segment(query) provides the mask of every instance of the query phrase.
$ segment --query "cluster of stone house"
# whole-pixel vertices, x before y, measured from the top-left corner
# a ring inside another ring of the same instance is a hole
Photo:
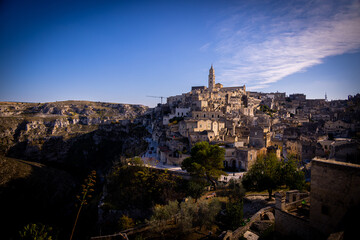
[[[279,157],[294,154],[305,162],[317,156],[320,157],[353,162],[360,161],[359,135],[360,121],[358,116],[360,111],[359,106],[360,96],[359,94],[346,100],[330,101],[323,99],[306,99],[305,94],[291,94],[287,97],[285,93],[263,93],[246,91],[246,86],[232,87],[224,87],[219,83],[215,83],[215,71],[211,65],[208,78],[208,87],[200,86],[192,87],[190,92],[167,98],[167,104],[162,104],[155,108],[153,116],[153,140],[157,142],[159,146],[157,150],[159,160],[165,164],[180,165],[183,159],[189,156],[190,149],[196,142],[207,141],[214,144],[218,144],[225,148],[225,157],[224,166],[239,171],[247,171],[259,154],[272,150],[276,152]]]

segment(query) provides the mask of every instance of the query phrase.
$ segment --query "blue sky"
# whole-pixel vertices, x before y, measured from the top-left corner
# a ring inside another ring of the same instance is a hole
[[[267,92],[305,93],[308,98],[323,98],[326,91],[329,99],[343,99],[360,92],[360,2],[348,0],[320,1],[138,1],[56,1],[38,0],[30,1],[4,0],[0,5],[0,101],[42,102],[68,100],[85,100],[141,104],[153,106],[161,100],[149,96],[170,96],[188,92],[193,85],[207,85],[208,68],[214,64],[217,81],[226,86],[246,85],[248,90]]]

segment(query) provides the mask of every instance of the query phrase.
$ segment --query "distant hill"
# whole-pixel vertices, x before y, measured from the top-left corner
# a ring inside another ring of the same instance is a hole
[[[149,109],[147,106],[126,104],[100,102],[82,101],[76,101],[68,100],[70,101],[65,101],[42,103],[7,102],[0,102],[0,117],[11,116],[34,117],[43,117],[52,115],[73,117],[78,115],[83,116],[100,117],[104,119],[108,119],[112,118],[117,119],[125,119],[134,118],[145,113]]]
[[[112,127],[118,131],[122,128],[126,131],[126,126],[135,121],[141,121],[149,110],[147,106],[137,105],[123,104],[83,101],[60,101],[62,102],[41,103],[0,102],[0,155],[5,155],[23,159],[34,160],[38,160],[44,157],[53,160],[61,160],[78,137],[98,130],[100,126]],[[39,154],[49,150],[49,147],[55,147],[49,151],[54,151],[58,153],[45,156]],[[105,131],[97,131],[100,133]]]

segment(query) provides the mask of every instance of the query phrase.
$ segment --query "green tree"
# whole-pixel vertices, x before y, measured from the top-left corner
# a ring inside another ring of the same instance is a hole
[[[187,194],[196,200],[194,201],[196,202],[202,196],[205,191],[206,184],[206,180],[197,178],[193,178],[188,182],[187,189]]]
[[[223,166],[223,162],[225,158],[225,150],[217,145],[211,145],[207,142],[203,141],[204,142],[197,142],[191,150],[191,156],[183,161],[181,165],[182,169],[185,170],[194,176],[199,177],[204,177],[211,182],[215,189],[216,188],[217,180],[221,175],[227,175],[223,170],[222,172]]]
[[[240,201],[229,201],[226,206],[226,218],[227,226],[229,226],[229,228],[233,230],[237,229],[241,225],[243,218],[243,200],[238,200]]]
[[[228,226],[233,230],[237,229],[241,225],[243,218],[243,199],[245,195],[245,190],[240,180],[236,180],[232,179],[229,183],[228,190],[228,197],[229,201],[226,205],[226,212],[225,219],[227,223]]]
[[[298,169],[299,163],[294,155],[289,155],[287,160],[277,160],[275,153],[272,152],[265,155],[260,155],[254,164],[249,171],[244,177],[242,182],[247,190],[253,189],[259,191],[267,190],[269,194],[269,199],[271,199],[272,194],[272,190],[281,186],[284,185],[288,186],[291,189],[295,189],[302,190],[305,186],[305,181],[304,172]]]
[[[180,199],[186,195],[181,190],[182,186],[185,181],[180,177],[172,174],[167,171],[147,167],[135,159],[125,161],[115,166],[107,177],[107,185],[108,195],[104,201],[113,207],[111,208],[118,209],[137,208],[142,210],[151,208],[156,204],[166,204],[169,200]]]
[[[150,220],[150,223],[153,229],[157,232],[161,233],[162,237],[164,231],[168,225],[168,221],[174,218],[176,222],[176,214],[178,213],[179,209],[178,203],[175,199],[174,201],[169,201],[167,205],[161,205],[157,204],[153,209],[153,214]]]
[[[196,219],[195,224],[200,227],[200,231],[204,226],[205,228],[206,229],[211,229],[212,224],[215,222],[215,218],[220,211],[221,209],[221,205],[220,201],[216,198],[211,201],[212,202],[204,201],[199,202],[198,207],[198,211],[196,215]]]
[[[245,195],[245,189],[242,184],[241,180],[230,179],[228,189],[229,194],[228,194],[230,201],[238,201],[242,200]]]
[[[282,185],[281,178],[280,166],[281,162],[279,161],[274,153],[267,153],[269,154],[259,156],[248,172],[244,177],[242,182],[244,186],[247,190],[253,189],[259,191],[267,190],[269,195],[269,201],[272,197],[272,191],[279,186]]]
[[[293,189],[301,190],[305,188],[305,176],[304,172],[299,169],[299,161],[300,160],[296,159],[295,155],[289,155],[287,161],[282,161],[281,166],[281,173],[282,181],[288,188]]]
[[[192,198],[190,196],[187,201],[181,203],[180,206],[180,213],[179,226],[180,230],[184,233],[189,232],[193,226],[195,218],[197,212],[197,208],[196,204]]]
[[[181,232],[185,234],[191,231],[196,227],[208,229],[214,224],[216,216],[217,216],[221,209],[221,205],[220,201],[216,198],[210,201],[206,200],[202,200],[197,203],[190,196],[186,201],[182,202],[179,207],[178,201],[169,201],[167,205],[156,205],[153,209],[153,214],[149,222],[151,226],[153,231],[160,233],[164,239],[164,231],[169,228],[169,226],[173,221],[176,226]]]

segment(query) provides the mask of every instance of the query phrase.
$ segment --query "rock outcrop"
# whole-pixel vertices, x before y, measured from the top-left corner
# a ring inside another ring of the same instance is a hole
[[[71,230],[75,208],[75,197],[83,180],[91,170],[96,170],[98,177],[97,187],[100,189],[103,181],[103,177],[114,162],[122,157],[138,156],[147,149],[147,143],[144,138],[149,134],[145,127],[150,117],[147,113],[148,107],[137,105],[76,101],[64,101],[66,102],[43,103],[20,103],[0,102],[0,209],[3,216],[1,223],[7,230],[2,232],[4,239],[10,239],[18,235],[18,231],[27,224],[33,222],[51,223],[61,227],[60,239],[68,237],[67,233]],[[88,211],[95,212],[90,216],[96,216],[97,208],[95,202]],[[96,218],[81,220],[89,224],[96,224]],[[99,195],[99,189],[95,193]]]
[[[129,155],[138,154],[145,148],[143,138],[148,133],[142,125],[146,118],[148,107],[140,105],[121,104],[83,101],[63,101],[65,102],[43,103],[16,103],[4,102],[0,103],[0,155],[4,155],[21,159],[46,163],[50,162],[65,163],[71,161],[75,161],[72,165],[78,165],[79,162],[85,161],[95,162],[94,157],[103,158],[104,154],[109,158],[113,158],[122,155]],[[76,162],[73,157],[79,158]],[[82,166],[87,164],[79,164]]]

